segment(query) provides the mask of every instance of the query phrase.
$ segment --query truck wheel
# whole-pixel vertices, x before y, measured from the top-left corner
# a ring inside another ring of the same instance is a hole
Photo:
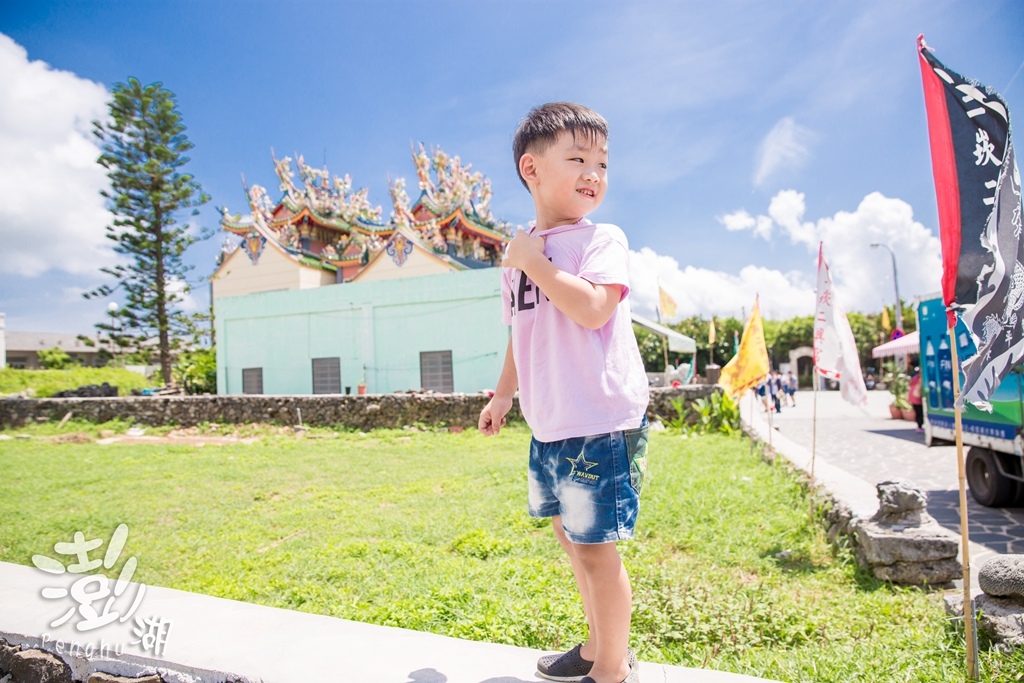
[[[972,447],[969,451],[965,462],[966,478],[973,498],[981,505],[988,507],[1002,507],[1013,503],[1017,495],[1017,482],[1001,475],[998,468],[996,459],[1001,455],[986,448],[978,447]]]

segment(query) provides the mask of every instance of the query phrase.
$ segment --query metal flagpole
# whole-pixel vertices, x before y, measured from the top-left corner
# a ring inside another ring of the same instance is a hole
[[[948,332],[950,339],[954,396],[955,437],[957,452],[961,537],[962,542],[963,590],[967,674],[970,681],[979,681],[979,668],[977,658],[977,644],[973,603],[971,596],[971,577],[969,547],[968,517],[965,478],[965,464],[963,452],[962,425],[962,408],[956,405],[960,397],[960,386],[958,352],[955,336],[955,328],[950,328]]]
[[[814,518],[815,475],[816,447],[816,426],[817,400],[819,379],[817,366],[815,364],[812,371],[813,381],[813,389],[814,393],[812,419],[812,452],[810,476],[810,522],[813,526]]]

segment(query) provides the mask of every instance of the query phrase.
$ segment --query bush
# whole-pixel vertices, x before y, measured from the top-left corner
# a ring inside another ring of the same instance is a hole
[[[898,370],[895,365],[891,365],[886,368],[886,373],[884,379],[888,391],[893,395],[893,405],[900,409],[910,409],[911,406],[908,399],[909,383],[909,379],[908,375]]]
[[[689,406],[684,405],[684,399],[673,399],[672,404],[679,417],[668,422],[668,427],[689,435],[720,434],[730,435],[740,432],[740,414],[738,404],[724,392],[717,391],[707,398],[699,398]]]
[[[44,369],[55,370],[62,370],[77,366],[70,355],[60,347],[53,347],[53,348],[37,352],[37,356],[41,367]]]
[[[217,376],[215,348],[201,348],[179,354],[172,370],[172,376],[175,382],[188,394],[217,394]]]

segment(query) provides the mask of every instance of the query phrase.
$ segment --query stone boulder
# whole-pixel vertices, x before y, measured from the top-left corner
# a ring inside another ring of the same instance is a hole
[[[872,517],[872,521],[888,526],[918,526],[933,521],[926,509],[927,505],[927,493],[904,478],[880,482],[876,487],[879,500],[879,511]]]
[[[1024,647],[1024,606],[1013,600],[980,593],[973,598],[978,633],[982,633],[994,643],[997,650],[1006,651]],[[964,614],[963,605],[963,593],[959,591],[944,595],[944,601],[947,613],[955,617],[962,618]]]
[[[89,675],[87,683],[164,683],[163,679],[157,674],[151,674],[138,677],[133,677],[119,676],[103,672],[96,672]]]
[[[922,526],[905,528],[884,526],[872,521],[856,524],[855,536],[859,550],[870,565],[890,565],[899,562],[912,563],[933,562],[956,557],[958,552],[959,538],[936,523]]]
[[[981,567],[978,576],[979,585],[987,595],[1011,599],[1024,607],[1024,554],[994,556]]]
[[[21,649],[16,646],[10,644],[4,639],[0,637],[0,678],[9,673],[11,657]]]
[[[11,683],[73,683],[71,668],[60,658],[48,652],[36,649],[28,649],[16,652],[9,658],[9,670],[11,677]]]
[[[879,510],[868,520],[855,520],[850,524],[856,545],[856,556],[860,564],[871,569],[878,579],[896,583],[916,585],[944,585],[961,576],[962,566],[958,559],[959,536],[940,526],[926,511],[927,496],[923,490],[906,480],[893,480],[879,483],[876,488],[879,499]]]

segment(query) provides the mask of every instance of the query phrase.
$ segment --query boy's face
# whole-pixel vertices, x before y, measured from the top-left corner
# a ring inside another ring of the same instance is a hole
[[[592,142],[584,135],[573,136],[571,132],[563,131],[555,141],[541,153],[528,153],[523,155],[520,168],[529,185],[536,205],[538,226],[542,229],[573,223],[595,210],[602,203],[607,187],[607,175],[608,155],[607,140],[601,136]]]

